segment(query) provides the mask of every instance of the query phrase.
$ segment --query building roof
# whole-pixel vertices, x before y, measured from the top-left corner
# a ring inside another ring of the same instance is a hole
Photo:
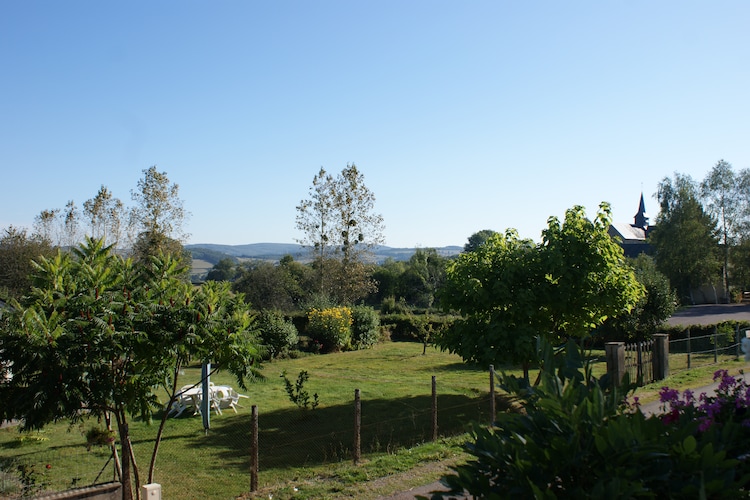
[[[622,243],[624,244],[636,242],[646,242],[646,230],[627,223],[612,223],[610,226],[609,232],[611,236],[616,236],[622,239]]]

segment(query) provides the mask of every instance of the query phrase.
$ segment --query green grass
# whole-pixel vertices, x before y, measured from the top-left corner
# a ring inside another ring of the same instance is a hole
[[[238,414],[226,410],[222,416],[212,415],[212,428],[206,435],[199,416],[186,415],[169,419],[157,461],[155,481],[162,484],[164,497],[214,499],[243,498],[375,498],[437,480],[450,466],[467,458],[461,449],[468,423],[489,421],[488,373],[463,364],[459,357],[428,348],[425,356],[420,343],[382,343],[369,350],[289,359],[264,364],[265,381],[249,385]],[[105,467],[108,457],[104,448],[86,450],[82,433],[96,422],[81,427],[58,423],[41,432],[20,436],[16,428],[0,429],[0,464],[11,459],[34,465],[30,477],[56,491],[77,484],[90,484],[103,467],[105,471],[99,482],[112,479],[112,467]],[[723,366],[736,373],[745,362],[731,361],[679,372],[669,379],[637,390],[643,403],[658,397],[658,389],[665,385],[678,388],[697,387],[711,383],[712,372]],[[314,410],[301,410],[288,400],[280,374],[284,371],[293,382],[301,369],[311,376],[304,389],[319,396],[320,406]],[[260,492],[250,496],[250,476],[251,404],[258,407],[260,434]],[[146,471],[157,426],[134,421],[131,427],[139,466]],[[355,389],[361,390],[363,462],[352,465],[351,447],[353,439]],[[438,395],[440,440],[431,443],[431,377],[435,375]],[[604,373],[603,352],[592,351],[595,375]],[[181,385],[198,381],[199,366],[186,369]],[[211,378],[217,384],[238,385],[229,375],[220,372]],[[0,496],[15,485],[0,472]],[[498,412],[503,408],[499,399]]]
[[[421,343],[383,343],[370,350],[283,360],[264,365],[266,380],[249,386],[237,415],[229,411],[220,416],[212,415],[212,429],[204,433],[200,417],[189,415],[169,420],[159,454],[155,480],[162,484],[165,498],[233,498],[250,490],[250,405],[258,406],[260,433],[260,487],[266,491],[283,490],[295,482],[303,486],[335,474],[337,479],[321,482],[335,485],[342,481],[361,482],[363,474],[373,477],[383,475],[385,470],[398,471],[412,465],[412,460],[429,462],[452,457],[458,452],[457,444],[428,445],[422,452],[416,446],[429,441],[431,433],[431,376],[436,376],[439,410],[438,419],[440,435],[446,436],[461,435],[472,421],[489,422],[488,373],[463,364],[458,357],[431,348],[423,356]],[[87,467],[95,469],[94,476],[104,465],[107,455],[99,451],[86,452],[81,431],[63,424],[47,427],[42,442],[20,441],[16,429],[0,429],[0,458],[31,458],[37,453],[62,450],[78,468],[91,459]],[[304,389],[319,395],[320,406],[314,410],[301,410],[289,401],[280,375],[284,370],[293,382],[301,369],[311,376]],[[156,427],[135,421],[131,426],[137,460],[143,471],[147,467]],[[355,388],[361,391],[362,419],[362,450],[367,464],[351,468],[351,446],[353,441]],[[41,458],[35,469],[40,478],[58,488],[70,485],[72,475],[83,476],[83,472],[71,472],[57,460],[51,469],[45,469],[48,458]],[[198,381],[200,369],[193,367],[186,370],[182,384]],[[216,383],[238,386],[230,376],[220,372],[211,379]],[[299,498],[303,493],[298,491],[291,495]]]

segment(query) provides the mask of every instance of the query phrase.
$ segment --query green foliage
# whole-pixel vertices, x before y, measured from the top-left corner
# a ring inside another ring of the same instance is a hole
[[[404,299],[400,298],[397,302],[394,296],[389,296],[384,298],[381,304],[381,310],[380,308],[382,314],[406,314],[409,312],[409,308]]]
[[[12,298],[19,299],[24,294],[28,292],[31,286],[32,261],[42,256],[50,257],[54,252],[49,242],[39,235],[28,235],[26,230],[11,226],[3,230],[0,240],[0,298]]]
[[[336,298],[341,303],[351,304],[374,290],[364,263],[373,246],[383,243],[383,217],[374,212],[375,195],[364,185],[364,176],[353,163],[345,167],[338,176],[333,177],[322,168],[314,178],[307,199],[303,199],[297,207],[296,226],[304,235],[297,241],[311,250],[317,273],[318,291]]]
[[[481,230],[473,234],[468,238],[468,242],[464,245],[463,252],[469,252],[474,251],[480,247],[486,241],[491,237],[497,235],[497,231],[486,229],[485,230]]]
[[[14,377],[0,386],[0,420],[21,419],[23,429],[38,429],[62,418],[75,422],[87,417],[98,417],[117,428],[123,448],[123,482],[130,481],[129,417],[134,415],[148,422],[163,406],[153,390],[163,385],[172,402],[177,391],[179,373],[190,359],[210,360],[236,376],[241,388],[258,373],[254,363],[259,357],[258,343],[250,311],[242,296],[232,294],[227,283],[210,282],[197,289],[180,279],[185,271],[180,260],[164,254],[150,258],[149,265],[136,267],[131,260],[124,260],[99,240],[90,239],[70,253],[59,252],[50,259],[42,258],[35,265],[32,293],[12,305],[16,311],[0,324],[0,365],[12,366]],[[149,469],[151,474],[167,412],[163,412]],[[133,461],[133,475],[139,476]]]
[[[303,370],[299,372],[296,382],[293,385],[286,375],[286,371],[282,372],[281,377],[284,379],[285,389],[291,402],[295,404],[302,410],[312,409],[314,410],[319,404],[319,397],[317,393],[314,393],[311,400],[309,393],[304,389],[304,385],[309,379],[309,375],[307,371]]]
[[[434,314],[424,315],[409,313],[403,313],[401,314],[389,314],[381,316],[381,324],[389,329],[391,340],[398,341],[417,341],[422,342],[420,335],[420,329],[423,328],[429,329],[435,332],[446,330],[458,319],[454,316],[441,314],[441,315]]]
[[[616,340],[623,340],[635,338],[639,339],[650,338],[674,312],[677,304],[677,297],[667,278],[657,270],[653,257],[643,254],[630,261],[633,267],[636,278],[644,288],[645,294],[638,302],[632,310],[615,318],[609,318],[599,331]]]
[[[555,356],[551,347],[542,340],[540,357],[543,361],[539,387],[531,387],[522,379],[504,375],[500,379],[502,388],[514,396],[522,411],[498,414],[495,426],[489,429],[476,427],[466,448],[475,458],[453,469],[456,473],[445,478],[454,493],[465,490],[475,497],[488,498],[740,498],[748,479],[747,466],[736,460],[738,448],[746,451],[747,437],[739,445],[731,443],[740,436],[748,436],[748,431],[731,423],[713,432],[699,433],[697,422],[689,418],[679,421],[679,425],[669,425],[657,416],[647,418],[638,410],[628,409],[624,396],[635,387],[626,382],[622,391],[612,387],[603,379],[597,380],[583,361],[584,355],[571,340],[564,352]]]
[[[439,291],[443,309],[458,311],[463,317],[437,339],[437,345],[483,366],[511,363],[523,365],[527,371],[536,356],[534,337],[541,334],[554,343],[571,336],[582,338],[609,317],[625,313],[636,304],[644,292],[630,268],[625,265],[622,250],[609,236],[610,212],[607,204],[603,203],[594,221],[587,219],[582,206],[569,209],[562,224],[554,217],[550,218],[541,243],[519,238],[516,230],[508,230],[505,235],[493,235],[475,251],[463,253],[448,267],[446,285]]]
[[[421,308],[432,308],[435,298],[435,294],[445,280],[446,269],[449,260],[439,255],[435,249],[429,249],[417,249],[408,262],[405,271],[398,277],[398,287],[399,295],[409,305]]]
[[[351,347],[352,333],[352,313],[350,308],[346,307],[332,307],[323,309],[312,309],[308,311],[308,318],[307,331],[312,340],[320,343],[323,352],[328,352],[342,350],[346,350]]]
[[[719,248],[718,243],[717,221],[706,211],[701,203],[697,185],[690,176],[675,174],[674,180],[665,177],[659,185],[657,194],[660,204],[660,212],[654,229],[649,239],[655,250],[657,268],[669,278],[672,287],[676,289],[680,300],[686,303],[692,303],[691,289],[713,281],[720,276],[721,265],[718,253]]]
[[[287,319],[281,312],[272,310],[262,311],[259,317],[258,325],[262,342],[268,349],[268,354],[270,358],[274,358],[284,356],[299,343],[298,331],[291,320]]]
[[[369,348],[376,344],[380,338],[380,321],[379,314],[372,307],[359,305],[351,308],[352,322],[352,331],[351,342],[352,348],[356,350]]]
[[[215,281],[233,281],[237,275],[236,263],[236,259],[226,257],[219,260],[207,274],[205,279]],[[193,255],[192,251],[190,255]]]

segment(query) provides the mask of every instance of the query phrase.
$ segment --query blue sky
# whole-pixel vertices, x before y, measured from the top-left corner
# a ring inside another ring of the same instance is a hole
[[[476,230],[517,228],[522,236],[538,240],[549,216],[562,216],[567,208],[582,204],[592,216],[601,200],[611,203],[616,222],[632,222],[642,190],[652,219],[658,210],[653,195],[660,180],[676,171],[701,179],[720,158],[738,169],[750,167],[750,3],[679,1],[350,1],[158,1],[106,2],[0,1],[0,160],[3,190],[0,199],[0,227],[29,226],[42,209],[61,208],[71,199],[80,206],[104,185],[127,204],[143,170],[154,164],[180,186],[181,197],[192,215],[186,227],[192,243],[292,242],[302,236],[295,228],[295,207],[305,196],[320,166],[334,173],[354,161],[377,198],[376,211],[384,215],[386,244],[396,247],[462,245]]]

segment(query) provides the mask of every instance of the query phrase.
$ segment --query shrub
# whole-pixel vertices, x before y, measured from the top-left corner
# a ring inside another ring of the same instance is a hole
[[[350,308],[346,307],[330,307],[321,310],[314,308],[308,311],[308,319],[307,330],[312,341],[321,343],[321,352],[329,352],[348,349],[351,347],[352,326],[352,313]]]
[[[379,340],[380,336],[380,322],[378,313],[372,307],[366,306],[356,306],[351,309],[353,323],[352,324],[352,333],[351,342],[352,348],[359,350],[369,348],[376,344]]]
[[[298,332],[292,321],[284,317],[284,315],[278,311],[269,310],[261,312],[259,320],[259,326],[263,343],[267,346],[269,357],[274,358],[286,355],[289,351],[297,345],[298,341]]]
[[[551,347],[543,346],[541,380],[539,386],[531,387],[525,380],[503,375],[500,384],[523,408],[519,413],[499,413],[494,428],[475,427],[466,449],[474,458],[465,464],[455,467],[456,474],[443,479],[453,490],[445,495],[454,495],[465,490],[474,497],[483,498],[745,498],[750,469],[746,455],[749,443],[750,431],[735,414],[747,411],[747,390],[743,384],[730,384],[725,374],[721,374],[723,385],[716,394],[720,400],[723,391],[727,404],[716,405],[716,401],[708,401],[704,409],[689,404],[677,405],[668,416],[645,416],[636,406],[627,405],[625,396],[633,387],[625,378],[625,392],[609,386],[606,376],[598,380],[593,377],[581,351],[570,341],[563,356],[555,356]],[[715,408],[713,415],[726,415],[719,425],[700,416],[709,414],[709,407]],[[662,396],[664,402],[676,402],[676,396],[671,392]],[[738,409],[737,400],[745,401],[743,408]],[[443,494],[437,493],[432,498],[440,498]]]
[[[408,313],[410,309],[403,298],[400,298],[398,302],[396,300],[394,296],[388,296],[383,299],[381,303],[381,310],[380,308],[382,314],[404,314]]]

